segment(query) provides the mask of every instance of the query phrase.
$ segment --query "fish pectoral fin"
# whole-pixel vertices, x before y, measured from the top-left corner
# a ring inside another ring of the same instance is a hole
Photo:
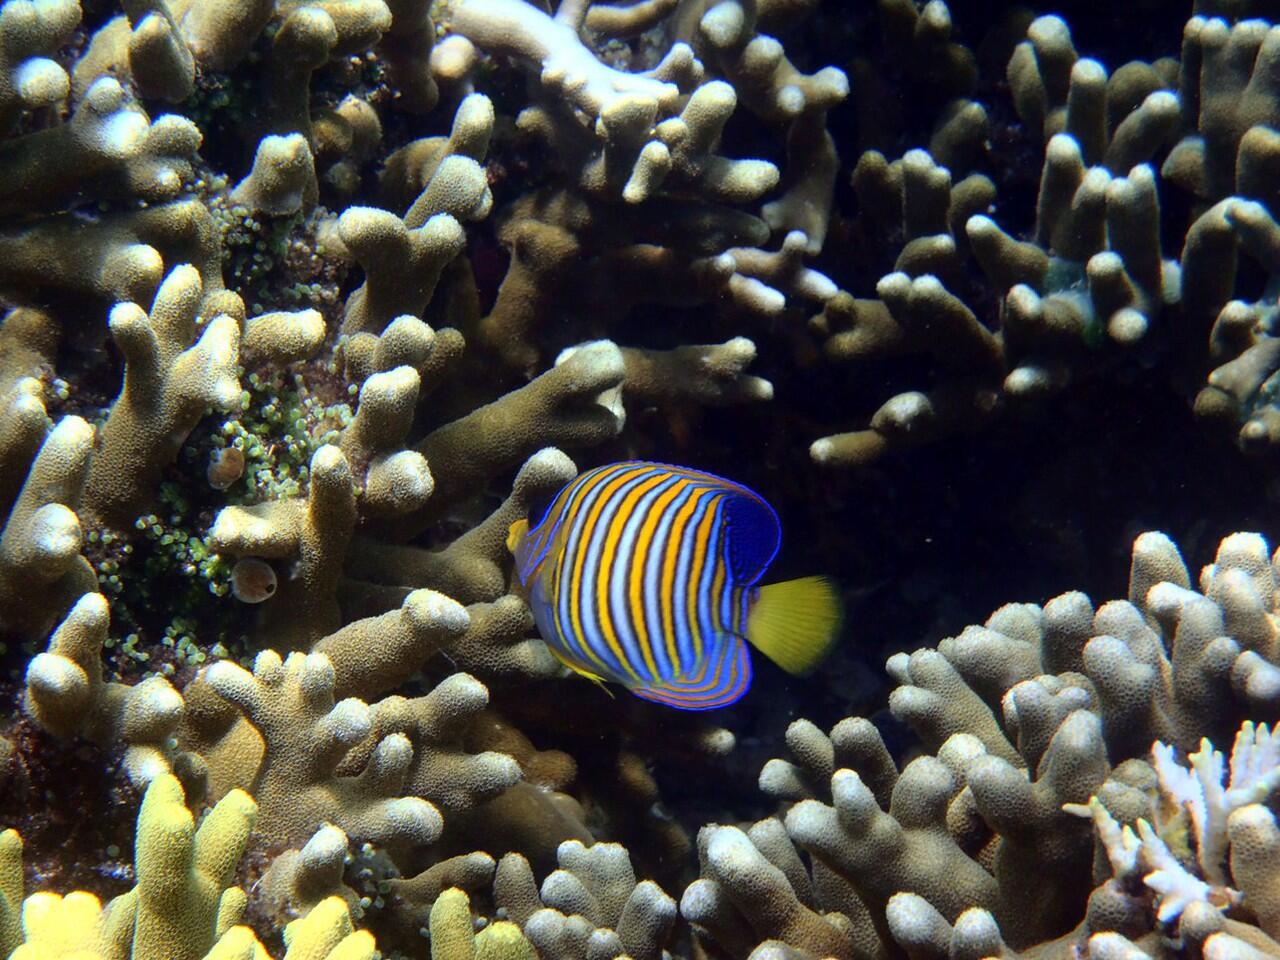
[[[750,655],[744,639],[733,634],[718,634],[707,645],[707,652],[695,667],[668,680],[657,681],[643,686],[629,687],[632,693],[641,698],[683,710],[707,710],[727,706],[741,697],[750,685],[752,673]]]

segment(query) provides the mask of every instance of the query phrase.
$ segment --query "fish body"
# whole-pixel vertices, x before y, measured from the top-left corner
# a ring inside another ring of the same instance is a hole
[[[619,683],[640,697],[682,709],[700,710],[726,706],[741,697],[751,684],[752,668],[747,639],[790,672],[806,672],[828,651],[839,628],[839,603],[833,586],[821,577],[762,587],[758,583],[779,549],[781,529],[776,513],[762,497],[744,486],[711,474],[666,464],[630,461],[598,467],[581,475],[561,489],[541,517],[513,524],[508,541],[540,633],[554,654],[571,669],[594,680]]]

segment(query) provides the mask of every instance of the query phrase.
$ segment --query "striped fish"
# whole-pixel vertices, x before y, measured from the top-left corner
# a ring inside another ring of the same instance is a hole
[[[605,465],[584,473],[560,490],[541,516],[515,522],[507,541],[542,637],[563,664],[592,680],[617,682],[644,699],[691,711],[726,706],[741,697],[751,684],[752,666],[746,640],[790,673],[803,674],[817,665],[834,643],[841,620],[837,593],[827,578],[811,577],[762,587],[757,584],[779,549],[781,530],[776,513],[762,497],[744,486],[708,473],[662,464],[634,461]]]

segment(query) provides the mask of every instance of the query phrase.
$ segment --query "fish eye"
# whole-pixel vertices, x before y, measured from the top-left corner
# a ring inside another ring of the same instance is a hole
[[[528,501],[527,517],[528,525],[531,530],[535,529],[540,525],[552,503],[555,499],[559,492],[558,488],[553,490],[547,489],[535,491]]]

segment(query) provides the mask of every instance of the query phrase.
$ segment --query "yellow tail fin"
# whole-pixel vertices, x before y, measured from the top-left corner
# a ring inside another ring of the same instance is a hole
[[[843,619],[842,606],[835,583],[826,577],[811,576],[769,585],[762,587],[748,614],[747,640],[789,674],[802,675],[815,669],[830,651],[838,637]]]

